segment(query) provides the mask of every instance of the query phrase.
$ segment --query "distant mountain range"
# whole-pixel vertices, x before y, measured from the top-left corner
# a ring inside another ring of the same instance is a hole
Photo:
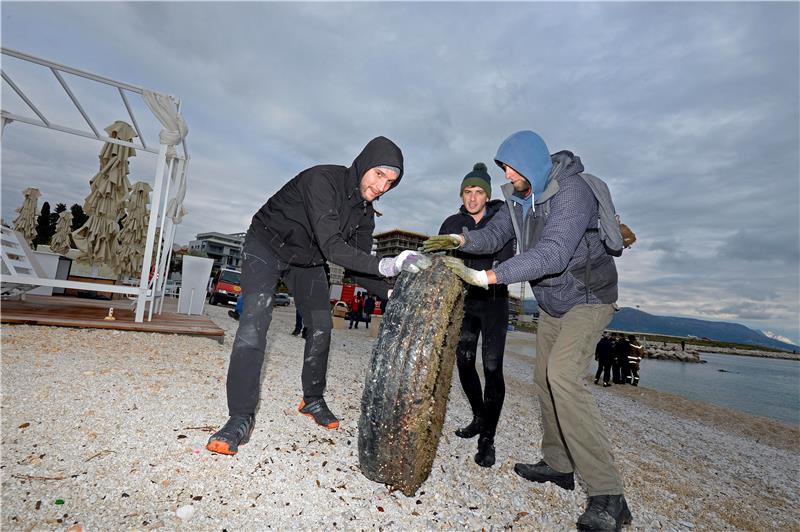
[[[667,316],[657,316],[632,308],[624,307],[615,313],[609,328],[619,330],[643,333],[679,336],[695,336],[699,338],[705,337],[713,340],[753,345],[790,351],[800,350],[799,346],[772,338],[761,332],[736,323],[711,321],[698,319]],[[528,299],[524,300],[524,314],[538,314],[538,306],[535,300]]]

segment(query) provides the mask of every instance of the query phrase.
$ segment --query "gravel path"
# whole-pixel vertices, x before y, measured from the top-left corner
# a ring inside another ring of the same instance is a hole
[[[524,333],[511,333],[505,366],[507,397],[497,436],[497,464],[489,470],[473,463],[476,440],[464,441],[451,434],[471,416],[456,376],[438,454],[430,477],[411,499],[366,479],[357,468],[357,422],[364,377],[374,341],[364,330],[334,330],[326,399],[343,421],[339,431],[325,431],[297,413],[303,341],[289,334],[294,322],[294,307],[276,309],[268,343],[268,358],[263,374],[262,401],[253,438],[236,457],[214,456],[203,449],[209,434],[226,420],[224,377],[236,324],[221,307],[207,307],[206,312],[228,332],[223,345],[211,339],[144,333],[23,326],[2,326],[2,453],[0,506],[3,530],[55,529],[90,530],[139,529],[226,530],[299,529],[384,529],[388,530],[483,529],[561,530],[571,528],[584,507],[585,491],[565,492],[551,485],[533,485],[512,473],[515,461],[538,461],[538,406],[532,397],[532,359],[516,347],[534,338]],[[800,529],[800,447],[797,428],[715,407],[714,418],[697,414],[707,406],[642,388],[620,387],[606,389],[590,386],[606,416],[616,459],[623,475],[636,529]]]

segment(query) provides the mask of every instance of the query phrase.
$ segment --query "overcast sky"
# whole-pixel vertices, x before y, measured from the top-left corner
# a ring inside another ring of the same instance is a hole
[[[378,134],[392,138],[405,152],[405,176],[401,185],[379,200],[378,231],[397,227],[432,234],[459,205],[459,182],[477,160],[489,163],[495,199],[504,176],[491,161],[500,142],[512,132],[529,128],[541,134],[552,152],[567,148],[581,157],[588,171],[608,180],[621,218],[636,232],[639,242],[620,259],[620,304],[656,314],[734,321],[800,341],[800,216],[798,3],[20,3],[2,2],[2,46],[179,97],[189,126],[190,179],[186,202],[188,213],[175,240],[185,244],[201,231],[244,232],[252,215],[286,180],[314,164],[349,164],[365,143]],[[83,203],[101,143],[14,122],[5,129],[2,141],[2,216],[9,222],[22,201],[21,190],[34,185],[43,192],[39,202]],[[3,56],[3,68],[51,119],[88,130],[50,73]],[[69,82],[101,128],[128,115],[114,90],[97,89],[70,77]],[[152,180],[155,157],[141,151],[131,164],[131,181]],[[139,100],[134,102],[148,141],[153,144],[159,128]],[[4,82],[2,109],[32,115]]]

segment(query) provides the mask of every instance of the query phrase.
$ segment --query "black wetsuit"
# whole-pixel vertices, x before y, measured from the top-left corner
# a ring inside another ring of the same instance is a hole
[[[506,285],[495,284],[486,289],[470,285],[466,296],[460,340],[457,349],[457,365],[462,386],[471,406],[474,416],[483,419],[483,434],[493,437],[502,408],[505,392],[502,366],[508,322],[508,290]],[[477,224],[462,205],[458,213],[447,218],[441,226],[439,234],[464,233],[464,227],[468,230],[481,229],[505,205],[501,200],[487,202],[485,216]],[[498,252],[488,255],[475,255],[457,251],[455,255],[463,259],[467,267],[479,270],[488,270],[514,255],[514,240],[512,239]],[[485,381],[485,388],[482,393],[480,379],[475,366],[479,335],[482,339],[481,347]]]

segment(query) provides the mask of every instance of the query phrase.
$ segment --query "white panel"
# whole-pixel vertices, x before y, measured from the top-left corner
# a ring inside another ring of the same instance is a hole
[[[207,289],[213,265],[213,259],[203,258],[184,255],[183,259],[181,288],[179,296],[178,309],[178,313],[191,314],[202,314],[203,312]]]

